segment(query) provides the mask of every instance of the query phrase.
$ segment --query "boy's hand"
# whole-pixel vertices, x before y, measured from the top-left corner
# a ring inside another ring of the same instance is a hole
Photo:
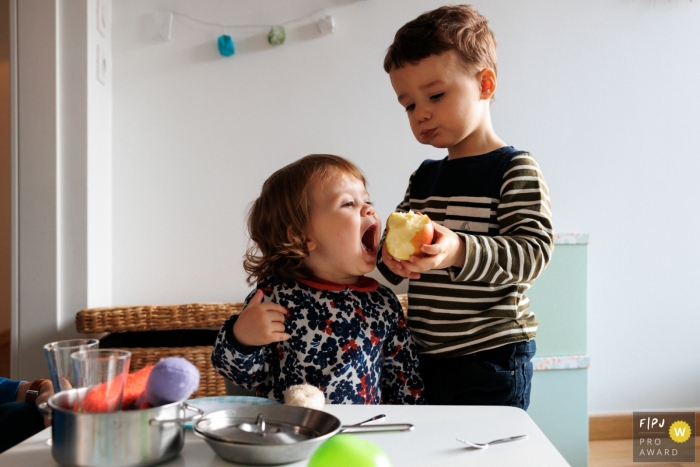
[[[240,315],[233,327],[233,334],[240,344],[244,346],[263,346],[275,342],[283,341],[288,339],[292,336],[285,332],[285,317],[287,310],[279,304],[268,302],[262,303],[263,295],[262,290],[258,290]]]
[[[53,386],[51,381],[47,381],[47,382],[41,385],[39,389],[39,393],[35,401],[35,405],[38,407],[42,402],[47,402],[50,397],[54,394]],[[47,415],[43,415],[44,421],[44,426],[47,427],[51,426],[51,418]]]
[[[37,407],[44,402],[46,402],[54,393],[52,382],[45,379],[39,386],[38,390],[38,394],[34,400],[34,405]],[[26,400],[26,392],[31,389],[32,382],[24,381],[19,386],[15,398],[15,402],[22,402]],[[42,412],[42,416],[44,420],[44,426],[47,427],[51,426],[51,419],[49,415],[44,415]]]
[[[466,253],[466,247],[463,239],[451,230],[443,226],[433,222],[434,232],[433,243],[429,245],[423,245],[420,250],[428,256],[422,257],[412,256],[409,261],[402,261],[401,264],[404,269],[416,273],[423,272],[434,269],[442,269],[450,267],[463,267]]]
[[[403,266],[403,262],[392,257],[387,251],[386,245],[382,249],[382,260],[384,264],[388,267],[390,271],[399,276],[411,279],[420,279],[420,274],[408,270]],[[409,264],[411,263],[405,262]]]

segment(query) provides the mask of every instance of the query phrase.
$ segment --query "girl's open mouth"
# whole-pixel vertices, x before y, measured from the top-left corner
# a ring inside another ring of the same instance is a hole
[[[369,253],[376,253],[375,236],[377,225],[373,223],[364,233],[361,239],[361,243],[364,250]]]

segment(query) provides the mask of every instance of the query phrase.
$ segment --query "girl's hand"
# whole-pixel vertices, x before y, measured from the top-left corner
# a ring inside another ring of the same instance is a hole
[[[443,226],[433,222],[434,232],[433,243],[429,245],[423,245],[420,250],[428,256],[422,257],[412,256],[409,261],[402,261],[402,265],[406,270],[417,273],[423,272],[434,269],[444,269],[450,267],[463,267],[466,253],[466,247],[463,239],[451,230]]]
[[[252,298],[235,323],[233,329],[234,336],[242,346],[263,346],[275,342],[284,341],[290,338],[290,334],[286,333],[284,323],[287,310],[279,304],[268,302],[262,303],[263,295],[262,289],[257,291],[253,298]]]
[[[402,261],[396,259],[391,256],[388,252],[385,245],[382,249],[382,260],[384,264],[388,267],[390,271],[399,276],[411,279],[420,279],[420,274],[408,270],[403,266]]]

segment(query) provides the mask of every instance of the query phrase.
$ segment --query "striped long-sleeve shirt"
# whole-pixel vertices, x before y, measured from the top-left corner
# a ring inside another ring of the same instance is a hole
[[[525,293],[547,265],[554,248],[549,193],[543,177],[531,154],[507,146],[487,154],[451,160],[427,160],[412,174],[403,202],[397,206],[397,211],[419,211],[430,216],[433,221],[450,229],[463,238],[466,246],[466,257],[462,268],[437,269],[422,273],[420,279],[409,281],[408,324],[422,353],[443,357],[464,355],[506,344],[534,338],[538,324]],[[397,284],[404,279],[394,274],[382,263],[379,254],[378,268],[391,283]]]

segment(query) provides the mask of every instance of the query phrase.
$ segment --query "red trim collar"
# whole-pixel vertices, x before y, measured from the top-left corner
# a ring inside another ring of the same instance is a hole
[[[377,290],[379,286],[379,282],[372,278],[365,276],[361,276],[357,283],[353,284],[339,284],[321,279],[314,276],[309,279],[300,279],[299,281],[315,289],[327,291],[343,291],[347,288],[360,292],[372,292]]]

